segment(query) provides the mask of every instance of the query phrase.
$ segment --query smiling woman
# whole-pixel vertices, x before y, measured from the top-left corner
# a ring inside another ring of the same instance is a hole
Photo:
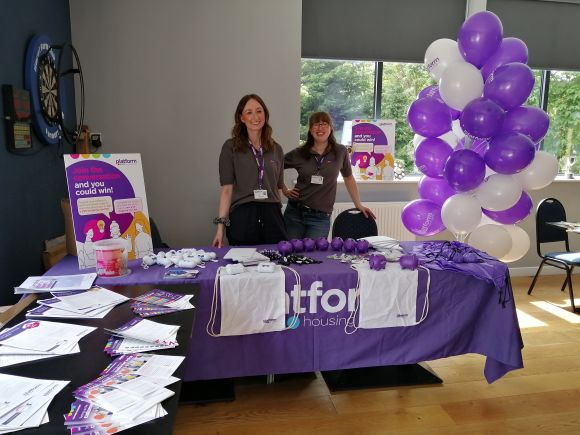
[[[286,231],[281,212],[281,202],[280,191],[283,187],[283,152],[281,146],[272,139],[272,127],[269,124],[269,112],[263,100],[257,94],[248,94],[241,98],[235,112],[231,138],[223,144],[219,160],[219,169],[221,189],[220,193],[218,217],[213,220],[217,227],[212,246],[223,247],[225,234],[230,245],[243,245],[274,244],[286,238]]]

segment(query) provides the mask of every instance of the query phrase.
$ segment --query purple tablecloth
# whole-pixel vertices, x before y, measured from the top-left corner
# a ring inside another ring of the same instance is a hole
[[[414,363],[469,353],[478,353],[487,357],[484,372],[487,382],[492,382],[512,370],[523,367],[521,352],[523,345],[512,296],[502,303],[498,303],[498,290],[494,285],[465,273],[443,270],[431,270],[431,284],[429,296],[429,313],[426,319],[418,326],[375,329],[360,329],[350,336],[345,333],[344,326],[350,312],[357,275],[349,266],[326,258],[330,252],[314,252],[307,255],[324,260],[324,264],[295,266],[300,275],[302,287],[301,307],[305,310],[296,329],[279,332],[231,337],[210,337],[205,330],[210,314],[215,272],[220,263],[209,263],[194,281],[201,285],[196,305],[196,319],[190,342],[184,381],[258,375],[315,371]],[[131,274],[120,278],[97,278],[98,285],[152,284],[184,283],[193,281],[163,280],[164,268],[156,265],[144,271],[136,261],[130,262]],[[59,275],[79,273],[76,257],[67,257],[49,271],[46,275]],[[422,310],[426,285],[426,271],[420,271],[417,307],[418,314]],[[295,281],[292,274],[286,272],[286,289],[289,294]],[[225,248],[217,251],[220,258],[226,252]]]

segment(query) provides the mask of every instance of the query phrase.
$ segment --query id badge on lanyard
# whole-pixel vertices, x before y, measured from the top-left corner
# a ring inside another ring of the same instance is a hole
[[[311,176],[311,184],[315,184],[322,185],[323,183],[324,177],[320,175],[319,174],[322,164],[324,160],[325,156],[317,157],[319,156],[314,156],[316,164],[316,172],[315,174]]]
[[[258,169],[258,184],[259,188],[254,190],[254,198],[259,200],[268,198],[268,193],[266,189],[263,189],[264,169],[264,163],[263,148],[260,148],[259,153],[250,143],[250,147],[253,153]]]

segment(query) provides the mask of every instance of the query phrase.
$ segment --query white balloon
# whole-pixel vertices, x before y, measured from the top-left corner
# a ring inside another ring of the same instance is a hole
[[[487,178],[492,175],[496,174],[496,172],[494,171],[486,165],[485,170],[486,168],[485,177],[486,178]]]
[[[449,144],[454,149],[457,145],[459,140],[458,138],[452,130],[451,130],[438,137],[440,139],[444,141]]]
[[[443,72],[439,81],[439,90],[441,97],[446,104],[450,107],[457,110],[463,110],[466,105],[472,100],[481,96],[483,91],[484,85],[483,77],[478,69],[473,65],[464,61],[456,62],[448,66]]]
[[[490,255],[499,258],[504,257],[512,249],[512,240],[508,231],[501,226],[497,225],[484,225],[475,229],[470,235],[468,240],[470,245],[482,251],[486,252]]]
[[[507,254],[500,258],[501,261],[506,262],[513,262],[518,260],[522,258],[528,251],[530,247],[530,240],[529,236],[526,231],[519,227],[515,225],[506,225],[502,227],[505,228],[509,234],[511,238],[512,242],[512,246],[510,250]]]
[[[463,60],[456,41],[447,38],[443,38],[437,40],[430,44],[426,51],[424,61],[426,67],[429,74],[436,80],[440,79],[441,75],[450,64]]]
[[[455,135],[460,139],[461,139],[466,136],[460,125],[460,120],[458,119],[452,121],[452,130]]]
[[[482,213],[482,217],[478,227],[481,226],[490,224],[501,225],[501,224],[493,220],[486,215],[487,214]]]
[[[536,151],[535,156],[530,165],[520,172],[513,175],[514,179],[518,180],[522,186],[524,190],[535,190],[543,188],[549,185],[557,176],[559,169],[559,165],[554,155],[551,154],[544,151]]]
[[[413,142],[414,148],[418,148],[416,147],[426,138],[420,135],[416,134],[415,133],[413,140]]]
[[[438,137],[438,138],[444,141],[450,145],[453,149],[458,143],[458,138],[451,130]],[[420,135],[416,134],[415,134],[413,139],[413,143],[414,147],[415,148],[426,138]]]
[[[443,203],[441,214],[442,220],[447,229],[456,235],[466,235],[475,229],[478,225],[481,219],[482,214],[481,205],[475,197],[467,193],[461,193],[450,197]]]
[[[512,175],[494,174],[485,179],[483,183],[475,190],[475,195],[484,209],[495,211],[505,210],[515,205],[520,198],[522,193],[521,185],[510,176]]]

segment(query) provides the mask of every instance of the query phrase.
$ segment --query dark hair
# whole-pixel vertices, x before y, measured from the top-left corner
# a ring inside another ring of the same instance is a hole
[[[261,137],[261,145],[265,151],[270,151],[274,146],[274,142],[272,138],[272,129],[268,122],[269,122],[269,111],[262,98],[255,94],[247,94],[241,98],[237,106],[234,117],[235,124],[232,130],[232,137],[235,151],[240,151],[244,152],[248,149],[249,139],[246,126],[241,121],[241,115],[246,104],[252,99],[258,102],[264,110],[265,118],[265,123],[262,128]]]
[[[310,152],[315,143],[314,137],[310,131],[313,125],[320,122],[324,122],[328,123],[331,129],[330,134],[328,138],[328,144],[331,152],[336,154],[337,142],[334,135],[334,127],[330,115],[326,112],[314,112],[309,119],[309,124],[307,137],[306,141],[299,149],[300,153],[306,158],[310,158]]]

